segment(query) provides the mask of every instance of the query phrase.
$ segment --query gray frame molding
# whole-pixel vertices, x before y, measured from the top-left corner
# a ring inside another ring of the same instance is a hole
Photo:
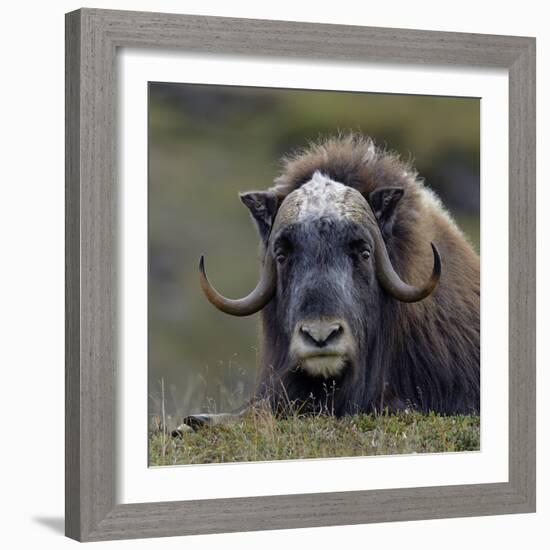
[[[455,33],[122,11],[83,9],[66,15],[66,535],[83,541],[335,525],[528,512],[535,512],[535,38]],[[118,47],[167,48],[199,52],[322,59],[435,64],[506,68],[509,72],[509,174],[510,222],[509,297],[510,301],[509,398],[509,481],[505,483],[191,501],[135,504],[115,504],[114,433],[116,354],[116,228],[115,103],[116,99],[115,58]]]

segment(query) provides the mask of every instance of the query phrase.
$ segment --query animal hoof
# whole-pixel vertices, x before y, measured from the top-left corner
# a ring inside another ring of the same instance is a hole
[[[172,438],[182,438],[184,433],[194,432],[193,428],[185,424],[181,424],[171,431],[170,434]]]
[[[192,429],[194,431],[199,430],[197,429],[203,428],[211,424],[211,420],[209,415],[202,415],[192,415],[185,417],[183,421],[185,426]]]

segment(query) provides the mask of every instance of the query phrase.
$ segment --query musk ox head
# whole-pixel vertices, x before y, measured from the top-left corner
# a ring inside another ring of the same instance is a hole
[[[332,180],[320,172],[315,172],[310,180],[281,199],[272,191],[246,193],[240,196],[256,221],[263,243],[263,259],[259,284],[246,298],[231,300],[219,294],[210,284],[205,274],[204,257],[200,258],[200,282],[205,295],[214,306],[225,313],[241,316],[252,314],[268,306],[272,326],[277,333],[277,345],[284,347],[284,365],[277,365],[278,370],[299,371],[303,376],[326,379],[338,379],[345,372],[358,372],[368,352],[370,340],[376,337],[384,300],[391,299],[407,302],[419,301],[428,296],[438,284],[441,268],[439,253],[433,243],[434,266],[430,278],[421,286],[412,286],[402,281],[392,266],[381,231],[381,224],[391,222],[391,211],[402,194],[401,190],[394,189],[378,190],[369,198],[370,204],[360,192],[353,188]]]

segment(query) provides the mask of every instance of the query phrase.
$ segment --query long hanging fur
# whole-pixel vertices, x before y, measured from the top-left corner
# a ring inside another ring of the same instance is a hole
[[[415,304],[401,303],[394,299],[386,300],[381,316],[381,325],[376,350],[370,358],[369,371],[379,378],[377,384],[366,387],[349,386],[341,392],[340,400],[353,401],[356,410],[368,411],[386,406],[394,410],[410,406],[426,411],[431,410],[446,414],[479,413],[480,361],[480,292],[479,257],[434,193],[422,183],[411,164],[377,147],[370,138],[349,133],[314,144],[283,160],[283,170],[272,188],[281,202],[288,194],[310,180],[316,170],[335,180],[357,189],[368,199],[370,193],[378,188],[399,186],[406,190],[397,206],[392,234],[386,237],[386,244],[395,269],[405,281],[420,281],[429,276],[433,263],[430,241],[436,243],[443,261],[443,272],[438,286],[431,296]],[[262,313],[264,330],[263,355],[263,381],[272,376],[270,369],[281,362],[285,346],[278,336],[274,309],[267,306]],[[336,406],[344,415],[351,410],[341,401]],[[290,387],[295,382],[287,380]]]

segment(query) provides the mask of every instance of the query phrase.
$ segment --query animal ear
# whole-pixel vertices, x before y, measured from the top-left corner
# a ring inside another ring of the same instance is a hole
[[[239,196],[241,200],[248,208],[256,224],[261,237],[265,242],[268,238],[278,207],[279,201],[277,196],[274,192],[268,191],[251,191],[253,192],[240,193]]]
[[[385,187],[376,189],[369,194],[369,202],[374,213],[378,221],[380,227],[384,232],[389,234],[392,230],[396,206],[404,193],[404,189],[401,187]]]

